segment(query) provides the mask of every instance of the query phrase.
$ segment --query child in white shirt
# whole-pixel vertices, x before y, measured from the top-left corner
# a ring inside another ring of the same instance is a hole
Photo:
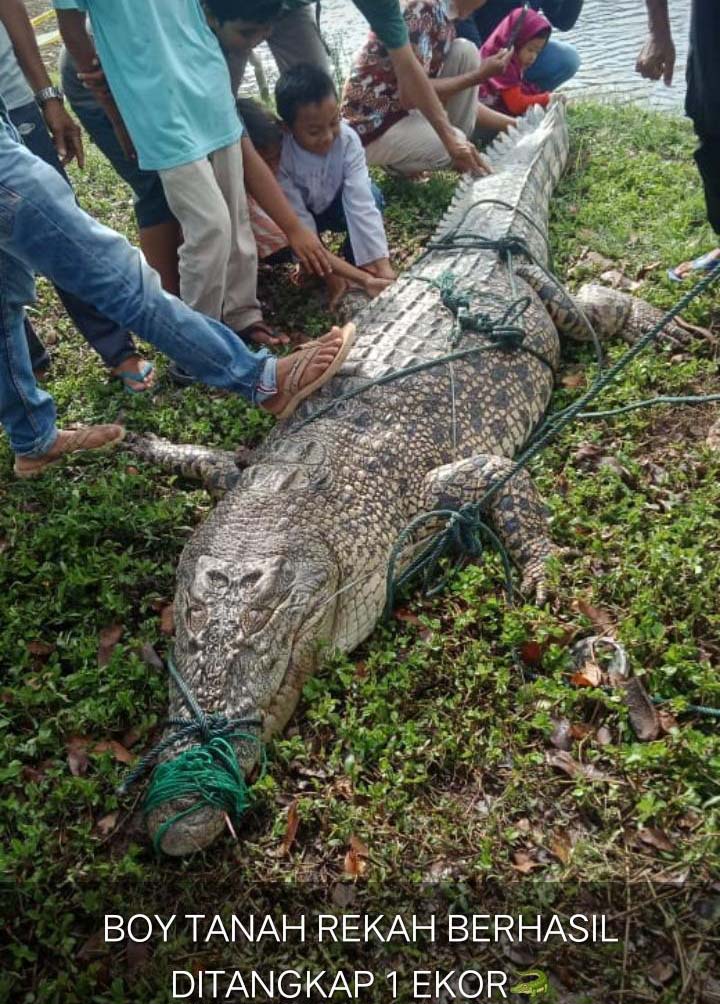
[[[276,107],[285,129],[277,179],[301,222],[318,232],[329,230],[348,234],[344,253],[349,261],[377,278],[391,280],[396,276],[389,263],[388,248],[381,212],[382,196],[370,179],[362,145],[358,136],[340,117],[337,93],[332,80],[325,72],[309,64],[299,64],[282,73],[275,87]],[[328,281],[331,287],[345,281],[333,274]]]

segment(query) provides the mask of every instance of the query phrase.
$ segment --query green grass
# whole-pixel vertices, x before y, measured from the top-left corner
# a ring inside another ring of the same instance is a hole
[[[114,790],[125,769],[110,750],[90,753],[74,777],[67,755],[73,737],[119,742],[137,754],[149,745],[166,710],[167,679],[139,657],[143,642],[168,650],[158,611],[174,594],[174,569],[184,542],[213,506],[206,492],[119,454],[73,464],[30,485],[13,482],[7,444],[0,446],[0,663],[0,811],[7,829],[1,853],[13,910],[3,921],[9,945],[0,980],[0,998],[19,1004],[164,1002],[172,953],[163,947],[150,959],[120,955],[98,940],[103,912],[211,913],[238,905],[259,882],[292,889],[302,882],[338,889],[351,836],[364,841],[370,853],[363,882],[372,892],[444,877],[472,892],[488,883],[510,888],[529,859],[534,877],[572,889],[585,883],[626,888],[663,873],[690,889],[709,881],[720,865],[720,738],[713,722],[680,713],[687,701],[720,707],[719,626],[720,459],[703,441],[718,408],[637,411],[613,421],[577,424],[535,463],[532,472],[550,508],[554,539],[572,551],[555,566],[555,596],[545,607],[506,607],[497,560],[466,568],[435,602],[411,596],[401,615],[350,656],[334,657],[308,687],[289,729],[269,749],[270,769],[236,844],[224,837],[207,854],[184,862],[156,860],[144,835],[136,797],[119,799]],[[603,270],[582,256],[586,247],[612,260],[632,280],[653,262],[638,294],[665,308],[679,295],[664,277],[666,266],[712,246],[686,123],[634,110],[582,105],[571,109],[572,162],[553,203],[552,238],[557,270],[573,286]],[[179,392],[164,383],[152,400],[123,394],[70,326],[45,282],[32,316],[54,351],[50,388],[63,422],[124,419],[129,428],[229,448],[259,440],[270,423],[239,399],[197,388]],[[613,620],[633,666],[651,691],[670,698],[679,722],[656,742],[637,742],[620,696],[567,686],[568,638],[596,633],[597,610]],[[717,360],[705,341],[684,349],[668,345],[640,356],[602,400],[609,405],[659,394],[718,392]],[[422,248],[452,194],[453,178],[441,175],[421,186],[383,179],[393,257],[403,267]],[[99,157],[91,154],[88,170],[76,179],[80,201],[99,218],[134,238],[130,196]],[[660,928],[650,947],[635,943],[625,964],[626,1000],[677,1001],[680,969],[659,988],[644,972],[669,942]],[[270,315],[287,328],[320,332],[329,320],[302,292],[274,287],[262,278]],[[608,774],[611,784],[567,777],[545,763],[555,719],[575,725],[571,756]],[[685,927],[679,936],[696,972],[709,972],[713,948]],[[106,666],[98,667],[99,633],[109,625],[122,625],[123,635]],[[717,326],[719,301],[706,296],[691,307],[690,320]],[[279,854],[292,801],[297,801],[299,827],[289,855]],[[589,351],[568,347],[565,374],[592,369]],[[513,663],[513,646],[521,646],[539,677],[523,681]],[[659,847],[637,837],[640,829],[665,836]],[[580,390],[560,388],[557,406],[569,403]]]

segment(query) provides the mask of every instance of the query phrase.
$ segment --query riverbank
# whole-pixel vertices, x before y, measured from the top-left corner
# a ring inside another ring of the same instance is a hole
[[[205,492],[119,453],[66,467],[36,483],[14,483],[5,441],[0,448],[0,663],[6,667],[0,695],[0,814],[10,822],[4,849],[18,908],[5,921],[11,945],[0,979],[0,996],[30,1004],[164,1001],[170,957],[167,950],[120,952],[102,944],[103,912],[215,913],[246,898],[260,884],[316,884],[331,889],[336,907],[351,904],[358,891],[454,881],[470,896],[479,881],[508,888],[526,876],[559,888],[621,889],[629,905],[673,892],[683,897],[718,874],[720,735],[712,721],[682,714],[684,701],[720,707],[719,627],[720,456],[704,444],[717,408],[651,409],[572,428],[533,466],[533,475],[550,509],[555,541],[570,550],[555,570],[556,597],[544,607],[506,608],[497,560],[464,569],[437,601],[413,597],[351,657],[334,658],[307,690],[287,732],[269,748],[269,769],[235,844],[228,834],[204,856],[181,863],[154,859],[137,812],[139,793],[120,800],[114,790],[129,762],[150,746],[166,711],[167,679],[149,662],[148,645],[163,657],[169,647],[175,566],[185,540],[214,504]],[[664,268],[712,246],[686,122],[629,109],[581,105],[570,109],[573,143],[570,167],[553,203],[551,235],[557,273],[572,287],[612,269],[638,285],[637,294],[664,308],[678,299]],[[270,421],[238,400],[197,388],[179,392],[164,381],[153,398],[132,397],[111,385],[43,282],[33,318],[54,352],[50,388],[65,422],[124,419],[130,429],[231,449],[259,441]],[[650,691],[675,700],[663,706],[663,732],[654,742],[637,741],[621,698],[569,681],[571,641],[611,629]],[[694,992],[712,968],[712,951],[686,927],[679,935],[682,952],[660,926],[651,941],[637,941],[615,967],[625,971],[626,1000],[676,1001],[691,958]],[[699,341],[643,354],[602,401],[608,407],[659,394],[718,393],[720,383],[714,346]],[[425,245],[455,186],[449,174],[418,185],[382,178],[393,260],[404,268]],[[129,195],[98,156],[91,154],[86,172],[77,178],[79,199],[94,215],[135,239]],[[330,318],[303,293],[262,276],[271,319],[291,331],[322,332]],[[556,405],[572,402],[592,377],[592,353],[572,346],[566,350]],[[718,294],[696,302],[687,318],[720,331]],[[217,949],[209,958],[201,952],[185,969],[230,963]],[[515,645],[536,679],[522,682],[511,660]],[[611,361],[624,350],[616,343],[607,349]],[[263,965],[277,962],[267,947]]]

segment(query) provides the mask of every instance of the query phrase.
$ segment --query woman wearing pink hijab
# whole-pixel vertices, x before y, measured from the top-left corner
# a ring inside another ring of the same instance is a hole
[[[480,85],[479,94],[481,102],[513,116],[521,115],[533,104],[548,105],[550,93],[541,91],[534,85],[524,79],[525,72],[531,67],[547,43],[551,32],[550,22],[541,14],[530,7],[519,7],[506,16],[488,38],[479,50],[484,61],[501,50],[512,48],[513,54],[505,70]]]

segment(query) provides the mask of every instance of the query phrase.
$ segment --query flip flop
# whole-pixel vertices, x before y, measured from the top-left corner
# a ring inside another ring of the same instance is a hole
[[[325,346],[319,341],[299,347],[291,356],[295,361],[288,375],[284,393],[291,396],[283,410],[277,413],[271,412],[277,420],[284,420],[292,414],[301,402],[326,383],[336,374],[345,360],[355,339],[355,324],[346,324],[341,330],[343,340],[339,349],[332,362],[321,375],[304,387],[300,386],[304,374],[318,352]]]
[[[687,274],[683,275],[677,271],[679,266],[667,270],[667,274],[669,279],[674,282],[679,283],[690,277],[695,272],[711,272],[720,265],[720,256],[715,251],[711,251],[691,261]]]
[[[152,389],[151,387],[132,388],[129,383],[140,383],[146,379],[154,370],[154,364],[147,362],[138,371],[134,373],[130,371],[118,371],[112,375],[122,381],[126,391],[133,394],[139,394],[146,393]]]

